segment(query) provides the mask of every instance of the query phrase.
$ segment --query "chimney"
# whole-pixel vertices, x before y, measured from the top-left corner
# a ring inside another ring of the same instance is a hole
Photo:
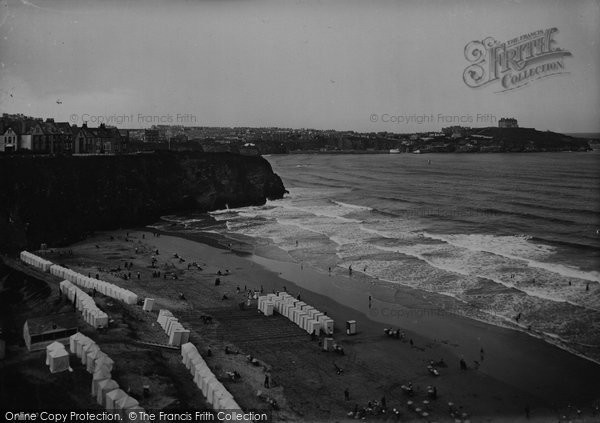
[[[87,121],[84,121],[82,125],[82,128],[87,128]]]

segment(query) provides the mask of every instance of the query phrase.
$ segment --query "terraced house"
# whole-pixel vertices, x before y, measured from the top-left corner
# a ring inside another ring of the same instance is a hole
[[[47,154],[113,154],[125,152],[125,140],[116,127],[108,127],[102,124],[97,128],[88,128],[86,122],[80,128],[67,122],[56,122],[52,119],[35,119],[20,115],[3,115],[0,119],[0,152],[12,152],[20,150],[28,150],[36,153]]]
[[[114,154],[123,152],[123,141],[119,130],[115,127],[108,127],[103,123],[97,128],[89,128],[85,122],[78,130],[74,137],[73,142],[74,148],[73,153],[78,154]]]

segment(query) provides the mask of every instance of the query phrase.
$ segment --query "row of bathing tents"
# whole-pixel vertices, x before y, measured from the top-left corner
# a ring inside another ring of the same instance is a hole
[[[314,333],[318,335],[322,331],[327,335],[333,334],[334,328],[334,321],[324,313],[284,292],[280,292],[277,294],[269,294],[258,298],[258,310],[266,316],[272,315],[276,311],[290,320],[310,334]]]
[[[27,251],[22,251],[20,254],[20,260],[27,264],[35,267],[40,269],[45,272],[47,272],[53,263],[47,260],[41,258]]]
[[[127,304],[137,304],[138,298],[136,294],[128,290],[105,281],[85,276],[70,269],[65,268],[61,266],[52,264],[49,269],[50,273],[66,280],[83,288],[96,290],[104,295],[121,301]]]
[[[81,312],[83,317],[86,322],[95,328],[107,327],[109,318],[107,314],[98,308],[92,297],[67,280],[63,280],[59,285],[59,288],[62,294],[67,296],[70,302],[74,302],[77,309]]]
[[[163,309],[159,311],[159,313],[157,321],[163,329],[169,338],[169,345],[175,346],[179,346],[188,342],[190,333],[190,331],[185,329],[181,323],[178,320],[169,310]]]
[[[86,366],[86,370],[92,375],[91,395],[96,398],[97,403],[102,406],[107,410],[120,414],[123,421],[129,421],[129,412],[134,412],[145,411],[139,405],[138,401],[119,388],[119,384],[112,378],[112,373],[114,366],[114,362],[106,353],[102,352],[98,345],[90,338],[78,332],[69,338],[71,352],[76,354],[81,360],[82,364]]]
[[[232,411],[241,409],[232,396],[216,377],[209,368],[194,345],[188,342],[181,346],[181,353],[183,363],[190,372],[197,387],[199,388],[209,404],[211,404],[214,410],[225,410]]]
[[[74,271],[55,264],[31,253],[23,250],[20,254],[20,258],[23,262],[59,277],[67,280],[83,288],[90,289],[94,289],[104,295],[121,301],[127,304],[136,304],[138,300],[137,295],[130,291],[105,281],[85,276]]]

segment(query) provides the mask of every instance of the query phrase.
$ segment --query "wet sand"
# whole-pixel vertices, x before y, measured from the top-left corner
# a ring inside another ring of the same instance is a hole
[[[245,353],[251,353],[264,363],[278,389],[274,394],[282,405],[282,417],[293,420],[343,420],[356,404],[362,408],[370,401],[386,397],[388,407],[400,409],[403,421],[419,418],[407,405],[407,401],[421,402],[427,399],[426,386],[436,385],[439,397],[429,405],[432,421],[453,421],[448,412],[447,402],[452,402],[470,415],[473,421],[526,421],[525,408],[531,409],[531,420],[549,421],[564,415],[573,418],[578,407],[589,420],[594,403],[600,398],[600,366],[521,333],[426,308],[426,293],[398,286],[372,286],[357,272],[351,276],[335,271],[331,275],[288,261],[281,251],[254,249],[252,245],[233,241],[232,250],[219,248],[232,240],[197,235],[156,237],[145,231],[130,231],[128,243],[123,241],[125,231],[113,233],[116,239],[110,242],[108,233],[72,247],[86,258],[74,264],[82,270],[94,268],[108,260],[115,266],[125,259],[134,261],[134,272],[141,271],[141,278],[115,282],[143,296],[156,297],[158,305],[183,314],[192,312],[214,314],[220,330],[199,326],[192,318],[195,339],[204,347],[218,348],[225,342]],[[238,286],[272,291],[284,289],[331,316],[336,322],[335,338],[345,349],[345,357],[322,352],[306,333],[298,330],[286,318],[257,316],[254,302],[252,311],[239,312],[238,304],[245,297],[236,293]],[[252,316],[253,325],[273,325],[274,330],[290,331],[290,342],[253,342],[236,333],[236,320],[227,318],[227,310],[236,310],[241,319]],[[167,263],[178,272],[179,279],[170,281],[151,277],[150,259],[155,248],[160,251],[159,264]],[[249,398],[253,390],[261,388],[260,374],[249,379],[247,388],[234,393],[242,406],[256,406]],[[449,367],[439,367],[440,377],[433,377],[426,369],[428,362],[444,359]],[[400,328],[406,335],[404,340],[387,337],[383,332],[384,327]],[[345,335],[344,321],[353,319],[358,321],[358,335]],[[231,271],[217,288],[212,284],[218,269]],[[400,387],[410,381],[415,386],[416,396],[407,398]],[[218,367],[230,357],[215,354],[213,365]],[[204,270],[187,270],[187,264],[195,260]],[[459,368],[459,358],[464,358],[470,368],[464,371]],[[345,369],[341,375],[337,375],[333,363]],[[351,400],[344,401],[343,391],[348,388]],[[181,263],[172,257],[175,252],[186,261]],[[186,301],[179,301],[179,292],[184,294]]]

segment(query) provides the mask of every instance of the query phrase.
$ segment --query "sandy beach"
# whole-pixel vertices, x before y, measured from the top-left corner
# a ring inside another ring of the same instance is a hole
[[[272,410],[274,420],[309,421],[341,421],[355,418],[347,413],[385,400],[388,412],[380,415],[365,414],[366,419],[396,419],[395,408],[401,421],[453,421],[457,416],[469,421],[555,421],[561,417],[576,418],[578,409],[590,422],[600,394],[600,366],[522,333],[423,308],[425,293],[397,286],[368,287],[360,274],[323,274],[302,264],[286,261],[283,251],[257,249],[241,241],[189,235],[188,239],[163,233],[159,237],[149,230],[125,230],[97,235],[70,247],[74,255],[48,257],[56,262],[127,288],[142,297],[156,298],[155,311],[145,314],[139,306],[126,306],[98,295],[97,303],[113,319],[107,332],[97,333],[89,327],[85,331],[115,358],[121,379],[135,390],[148,384],[153,395],[139,400],[142,407],[207,407],[186,371],[177,351],[150,349],[143,342],[167,343],[166,336],[155,322],[158,309],[169,308],[192,333],[190,338],[214,372],[245,410]],[[318,341],[280,315],[266,317],[256,311],[256,300],[248,307],[239,307],[246,299],[245,289],[261,290],[265,293],[284,290],[325,312],[335,320],[335,341],[343,347],[345,355],[322,351]],[[357,320],[359,332],[353,336],[345,335],[345,320]],[[384,327],[404,331],[403,340],[385,336]],[[426,366],[431,362],[443,361],[437,377],[430,374]],[[409,397],[401,387],[412,382],[415,394]],[[436,400],[426,393],[429,385],[437,388]],[[226,373],[237,371],[242,377],[233,382]],[[458,363],[462,357],[469,368],[462,371]],[[429,414],[425,419],[414,411],[416,407]],[[259,365],[251,365],[245,356],[257,358]],[[270,378],[270,388],[264,388],[265,374]],[[124,262],[133,263],[132,269],[124,270]],[[204,323],[203,316],[211,316],[212,323]],[[125,280],[120,276],[130,272],[132,278]],[[226,347],[240,354],[225,354]],[[157,259],[156,268],[151,267],[152,256]],[[455,413],[451,416],[448,403],[452,403]],[[162,277],[152,277],[159,269]],[[274,410],[269,401],[278,402]]]

